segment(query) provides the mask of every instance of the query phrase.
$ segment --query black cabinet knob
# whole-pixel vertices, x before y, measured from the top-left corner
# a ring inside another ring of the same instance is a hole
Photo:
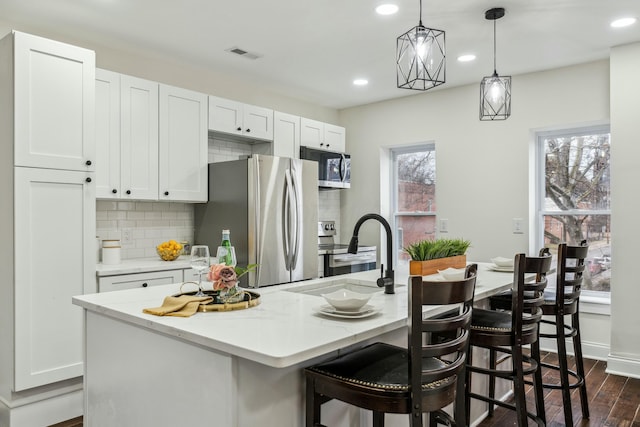
[[[241,131],[242,130],[240,126],[239,128],[238,126],[237,131]]]
[[[329,148],[330,144],[326,144],[326,147]]]
[[[146,287],[144,288],[148,287],[148,285],[146,282],[142,284],[142,287]]]
[[[117,189],[112,189],[112,193],[115,194],[117,193]]]
[[[250,129],[248,127],[246,130],[247,133],[250,133]]]
[[[126,190],[126,194],[129,195],[131,194],[131,190]]]
[[[89,177],[88,177],[84,180],[88,183],[92,182],[92,179]]]
[[[86,163],[87,166],[90,166],[92,164],[91,160],[87,160]]]
[[[323,145],[324,147],[324,143],[320,143],[321,148]]]
[[[164,193],[165,196],[168,196],[169,194],[168,190],[167,192],[166,190]]]

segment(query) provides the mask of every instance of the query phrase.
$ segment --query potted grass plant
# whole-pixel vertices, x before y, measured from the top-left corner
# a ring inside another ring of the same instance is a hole
[[[416,242],[404,248],[404,250],[410,257],[410,274],[423,276],[437,273],[439,270],[443,270],[447,268],[464,268],[466,265],[466,251],[472,243],[470,241],[458,238],[448,239],[442,238],[433,240],[424,240]]]

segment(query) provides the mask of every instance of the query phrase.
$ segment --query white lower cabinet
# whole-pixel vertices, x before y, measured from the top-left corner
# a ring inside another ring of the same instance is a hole
[[[91,179],[93,174],[85,172],[15,167],[14,172],[15,184],[13,197],[16,215],[14,219],[15,273],[15,334],[13,339],[15,344],[15,390],[19,391],[83,375],[83,311],[71,304],[71,296],[95,292],[95,186]]]
[[[115,291],[129,289],[177,283],[183,282],[183,270],[172,270],[153,272],[140,273],[98,277],[98,292],[104,292]]]

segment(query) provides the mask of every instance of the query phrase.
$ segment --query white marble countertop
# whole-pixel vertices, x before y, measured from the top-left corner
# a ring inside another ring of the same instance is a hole
[[[191,268],[189,258],[189,256],[182,255],[177,260],[171,261],[165,261],[157,257],[128,259],[122,260],[120,264],[109,265],[100,263],[96,264],[96,274],[98,277],[149,272],[185,269]]]
[[[165,296],[178,293],[180,284],[176,284],[94,294],[73,297],[73,303],[94,312],[219,351],[278,368],[292,366],[397,329],[406,325],[408,297],[407,290],[408,272],[396,271],[396,293],[391,295],[380,292],[373,296],[369,303],[380,310],[376,315],[361,319],[343,319],[328,317],[316,313],[314,309],[326,303],[323,297],[292,292],[288,290],[322,282],[328,284],[345,279],[374,287],[379,272],[374,270],[365,272],[262,288],[256,290],[261,296],[261,303],[253,308],[227,312],[214,312],[200,313],[188,318],[166,316],[160,317],[142,313],[143,308],[160,306]],[[478,281],[476,287],[476,301],[510,286],[514,274],[490,271],[487,264],[479,264]]]

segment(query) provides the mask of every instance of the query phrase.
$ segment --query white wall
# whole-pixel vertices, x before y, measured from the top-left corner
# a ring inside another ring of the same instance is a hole
[[[338,114],[335,109],[320,106],[263,90],[258,82],[249,81],[209,69],[185,65],[182,60],[154,57],[145,52],[123,51],[89,42],[81,37],[69,37],[64,34],[49,30],[45,30],[34,25],[5,21],[0,16],[0,38],[12,30],[21,31],[94,50],[96,54],[96,62],[98,67],[209,94],[223,97],[313,119],[337,124]]]
[[[640,330],[637,325],[640,316],[637,304],[640,299],[640,281],[635,267],[638,261],[636,252],[640,238],[640,232],[638,228],[638,213],[640,206],[637,187],[640,182],[640,148],[638,126],[640,119],[640,82],[637,77],[640,73],[640,43],[614,48],[611,53],[611,162],[612,260],[612,277],[611,352],[608,363],[608,371],[625,374],[631,372],[640,378]]]
[[[530,252],[528,219],[530,215],[530,154],[535,130],[539,130],[607,122],[609,118],[609,61],[600,61],[543,72],[513,76],[512,115],[507,121],[483,122],[478,120],[480,75],[477,84],[448,89],[342,110],[340,114],[341,124],[347,128],[347,149],[352,155],[352,188],[342,193],[342,241],[347,237],[358,218],[366,212],[379,212],[390,218],[386,201],[380,199],[381,188],[384,200],[388,194],[386,173],[381,180],[379,165],[389,147],[429,141],[435,142],[437,161],[437,194],[438,218],[449,219],[449,237],[462,237],[473,241],[467,257],[472,260],[487,261],[497,255],[507,256],[517,252]],[[606,358],[609,347],[609,315],[585,312],[583,303],[583,350],[591,358]],[[380,227],[371,225],[361,229],[361,241],[380,242]],[[512,218],[524,218],[527,225],[523,234],[512,234]],[[616,167],[612,153],[612,176]],[[621,284],[613,278],[613,288]],[[615,270],[625,268],[616,264]]]

